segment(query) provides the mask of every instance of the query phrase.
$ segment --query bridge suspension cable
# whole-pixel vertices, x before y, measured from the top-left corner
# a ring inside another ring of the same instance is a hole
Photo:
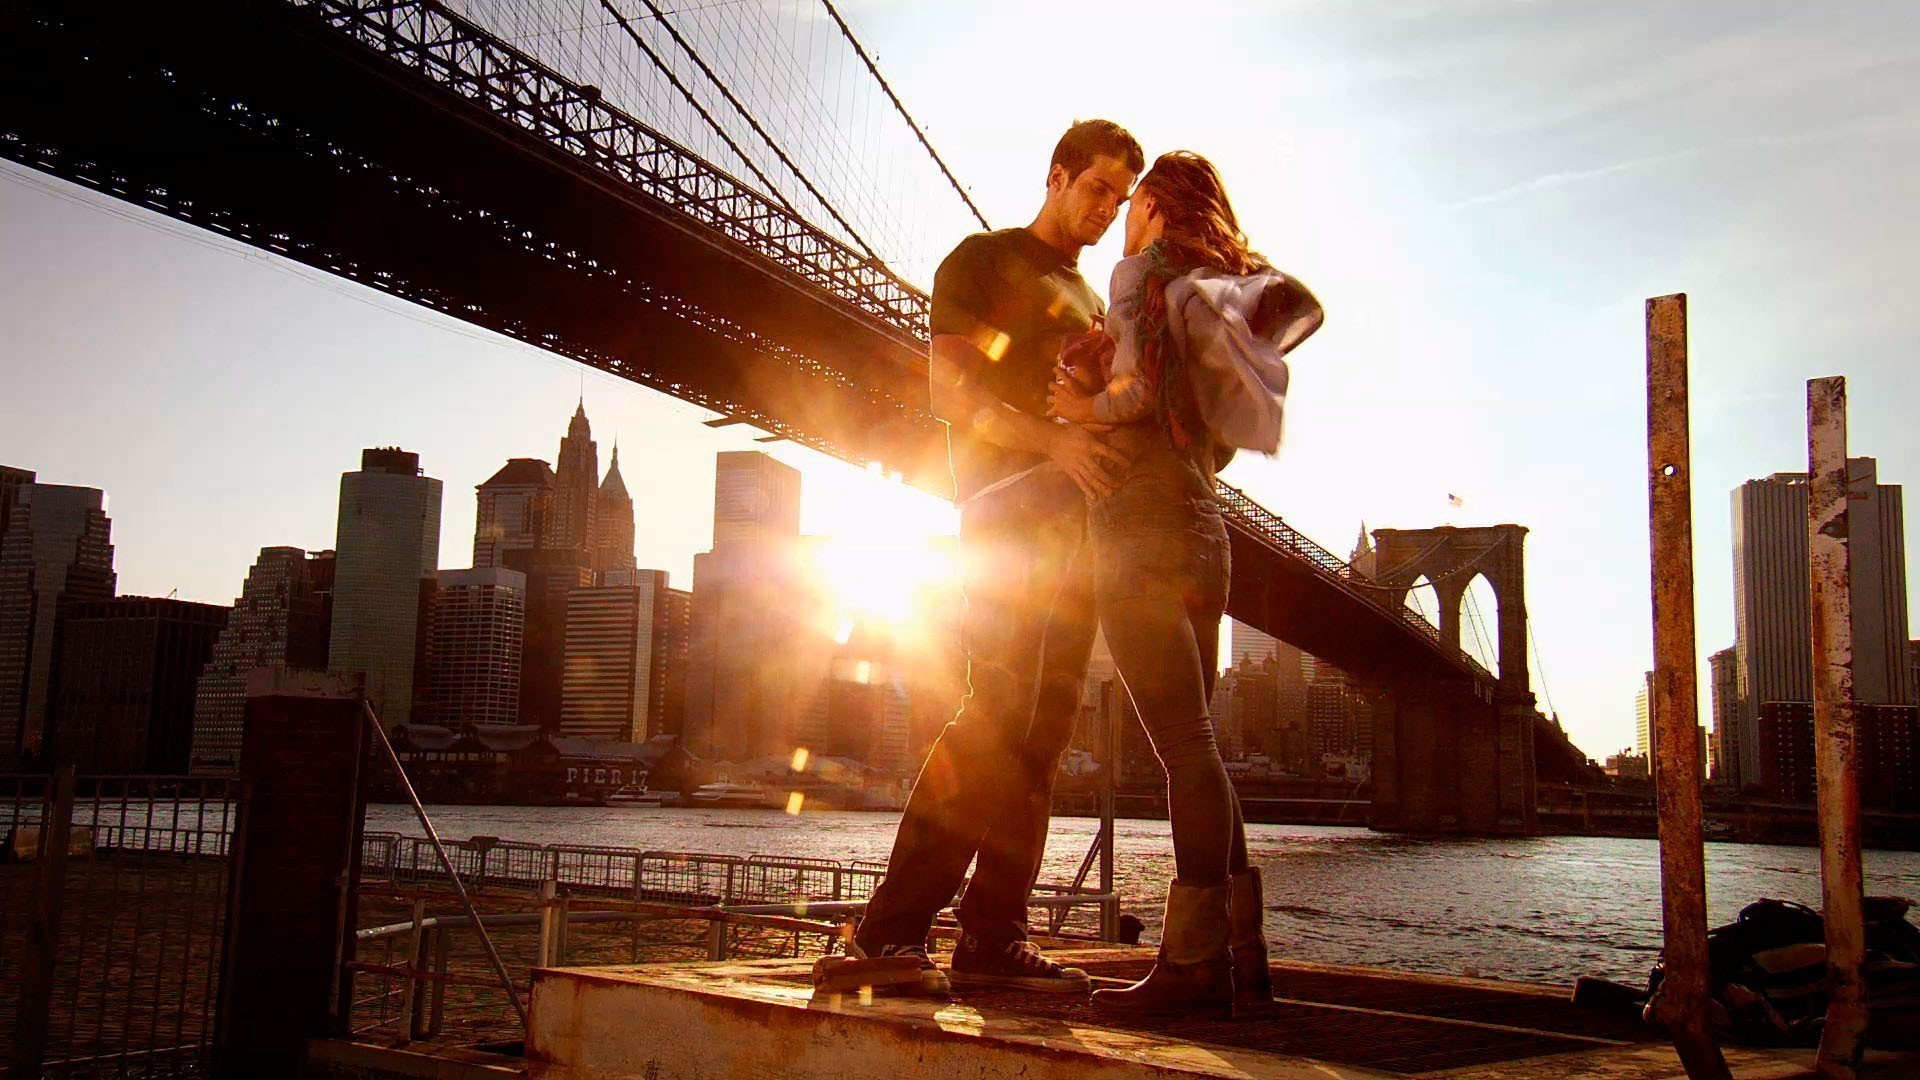
[[[821,0],[823,6],[838,27],[845,39],[866,67],[915,136],[983,229],[991,229],[990,224],[940,156],[889,84],[843,18],[830,0]]]
[[[1480,609],[1471,587],[1463,592],[1470,617],[1470,624],[1476,644],[1479,657],[1484,657],[1489,663],[1490,668],[1499,666],[1500,660],[1497,644],[1488,634]]]
[[[849,238],[871,259],[878,263],[881,257],[772,138],[719,76],[675,28],[654,0],[641,0],[675,43],[693,62],[782,163],[841,227]],[[767,193],[792,212],[801,213],[777,188],[769,178],[710,114],[619,11],[610,0],[599,0],[605,9],[674,87],[769,189]]]

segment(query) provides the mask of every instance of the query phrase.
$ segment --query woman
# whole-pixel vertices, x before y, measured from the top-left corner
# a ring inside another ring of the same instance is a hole
[[[1235,315],[1242,335],[1277,316],[1267,298],[1285,294],[1297,342],[1319,324],[1318,304],[1249,250],[1214,166],[1195,153],[1163,154],[1134,190],[1126,222],[1126,257],[1114,270],[1106,332],[1112,339],[1105,379],[1066,366],[1052,391],[1052,415],[1073,422],[1111,427],[1110,442],[1133,460],[1115,492],[1091,503],[1089,515],[1101,626],[1124,683],[1166,772],[1177,876],[1169,888],[1160,954],[1153,972],[1130,988],[1095,992],[1095,1006],[1117,1014],[1163,1015],[1231,1008],[1236,1016],[1256,1012],[1272,1002],[1259,873],[1248,864],[1242,816],[1215,740],[1209,704],[1217,672],[1218,640],[1230,575],[1228,537],[1214,494],[1214,473],[1232,451],[1208,421],[1209,386],[1190,377],[1188,363],[1228,336]],[[1240,282],[1250,310],[1225,313],[1198,301],[1195,280]]]

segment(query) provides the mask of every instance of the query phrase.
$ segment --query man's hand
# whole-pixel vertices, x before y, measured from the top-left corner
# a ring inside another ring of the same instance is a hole
[[[1054,426],[1055,435],[1047,448],[1047,455],[1054,463],[1058,464],[1089,498],[1104,498],[1118,488],[1120,475],[1129,464],[1127,456],[1105,443],[1084,427],[1071,426]]]
[[[1048,416],[1062,419],[1075,424],[1092,423],[1095,419],[1093,404],[1095,399],[1072,382],[1061,380],[1050,384]]]

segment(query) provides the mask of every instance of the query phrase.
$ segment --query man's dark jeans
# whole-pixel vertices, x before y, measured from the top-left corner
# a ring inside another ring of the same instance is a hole
[[[952,900],[977,852],[978,864],[957,912],[963,929],[991,943],[1026,938],[1028,899],[1040,868],[1050,819],[1052,786],[1060,757],[1070,743],[1096,628],[1084,499],[1068,478],[1050,468],[975,500],[961,510],[960,541],[967,606],[964,627],[970,691],[957,715],[941,732],[919,774],[897,833],[884,880],[873,894],[856,936],[863,949],[923,943],[938,912]]]

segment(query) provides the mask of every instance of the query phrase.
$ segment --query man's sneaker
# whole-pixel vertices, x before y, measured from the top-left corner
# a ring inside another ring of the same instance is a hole
[[[848,944],[848,956],[856,960],[908,957],[918,958],[920,966],[920,981],[872,987],[872,992],[877,996],[913,996],[945,999],[952,993],[949,977],[932,962],[925,945],[890,945],[871,950],[862,948],[855,940]]]
[[[1090,994],[1090,979],[1084,970],[1060,965],[1044,956],[1036,945],[1022,939],[999,944],[986,942],[972,934],[963,934],[953,954],[951,983],[961,987],[1013,988],[1044,992]]]

